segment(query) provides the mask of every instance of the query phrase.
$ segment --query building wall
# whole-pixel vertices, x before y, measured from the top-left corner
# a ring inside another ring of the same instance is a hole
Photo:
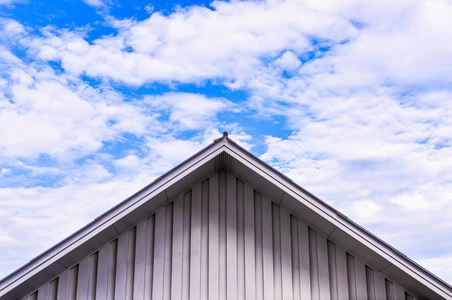
[[[403,290],[324,237],[250,186],[222,169],[186,193],[121,235],[70,269],[25,298],[42,300],[53,299],[215,299],[402,299],[415,299]]]

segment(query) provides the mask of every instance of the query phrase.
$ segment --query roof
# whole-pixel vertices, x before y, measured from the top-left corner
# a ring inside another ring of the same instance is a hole
[[[183,193],[195,184],[200,182],[216,171],[224,169],[245,180],[265,195],[326,237],[392,281],[398,284],[414,295],[429,298],[452,298],[452,287],[427,271],[398,251],[353,222],[345,216],[310,193],[235,143],[224,133],[223,137],[216,140],[211,144],[147,186],[97,218],[95,220],[0,281],[0,298],[7,299],[20,298],[49,281],[124,232]]]

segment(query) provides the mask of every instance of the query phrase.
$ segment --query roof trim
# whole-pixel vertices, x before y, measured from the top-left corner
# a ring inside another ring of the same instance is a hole
[[[367,247],[374,253],[381,256],[381,260],[376,262],[368,261],[363,261],[375,269],[386,277],[398,283],[410,284],[414,289],[408,290],[415,295],[420,293],[422,289],[413,287],[413,284],[421,284],[445,298],[452,298],[452,287],[410,259],[404,254],[380,239],[354,222],[337,210],[333,208],[300,186],[295,183],[289,178],[245,150],[230,140],[225,144],[226,152],[235,158],[242,161],[248,168],[253,169],[274,184],[280,187],[284,192],[283,196],[278,204],[286,208],[295,215],[300,213],[296,211],[300,208],[299,203],[311,210],[309,213],[315,212],[333,225],[333,227],[328,229],[314,227],[316,224],[308,224],[323,233],[329,239],[343,247],[349,252],[362,259],[360,251],[357,251],[341,242],[345,234],[351,237],[359,243]],[[417,282],[408,282],[399,278],[405,274],[411,276]],[[302,221],[306,220],[307,214],[304,214]]]
[[[283,206],[331,240],[356,256],[394,282],[408,286],[407,290],[414,295],[440,295],[445,298],[452,298],[452,287],[439,279],[393,248],[350,220],[342,214],[293,182],[287,177],[265,163],[235,143],[224,133],[222,138],[217,139],[211,144],[157,179],[147,186],[97,218],[84,227],[0,281],[0,296],[20,295],[20,288],[33,280],[32,289],[52,279],[58,274],[68,269],[78,261],[93,252],[102,245],[114,239],[148,214],[159,209],[187,190],[191,185],[204,179],[220,167],[225,167],[216,159],[225,153],[228,157],[227,168],[238,177],[244,178],[256,188],[261,189],[262,194],[268,196],[277,204]]]
[[[127,229],[127,225],[120,222],[127,214],[131,213],[139,207],[144,205],[148,200],[153,199],[151,209],[156,210],[162,206],[170,202],[171,198],[168,195],[168,190],[173,184],[202,166],[222,152],[223,139],[219,139],[155,180],[150,184],[123,201],[88,224],[70,236],[33,259],[29,262],[0,281],[0,297],[14,290],[31,278],[36,276],[42,272],[56,275],[70,268],[73,264],[66,262],[68,255],[74,251],[84,243],[93,239],[99,240],[103,243],[109,242],[118,236]],[[96,249],[81,251],[87,255]],[[45,280],[44,283],[54,278],[53,277]],[[45,272],[47,268],[51,272]]]

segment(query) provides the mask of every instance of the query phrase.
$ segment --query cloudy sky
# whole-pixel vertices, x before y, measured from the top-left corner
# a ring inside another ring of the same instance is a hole
[[[447,282],[452,283],[452,18],[452,2],[448,0],[365,0],[319,1],[315,0],[217,1],[66,0],[62,1],[0,0],[0,279],[10,273],[210,143],[227,130],[232,139],[337,209]]]

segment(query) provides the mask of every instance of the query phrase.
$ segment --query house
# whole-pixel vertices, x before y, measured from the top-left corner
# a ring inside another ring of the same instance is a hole
[[[398,251],[377,238],[233,142],[226,134],[222,137],[63,241],[39,256],[0,282],[0,299],[235,299],[452,299],[452,287],[422,268]]]

